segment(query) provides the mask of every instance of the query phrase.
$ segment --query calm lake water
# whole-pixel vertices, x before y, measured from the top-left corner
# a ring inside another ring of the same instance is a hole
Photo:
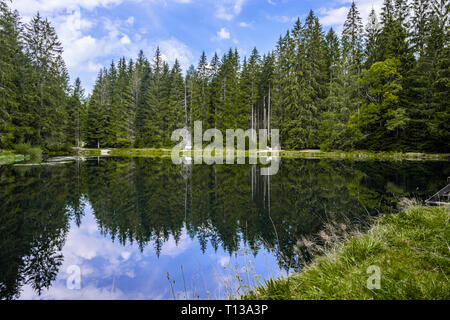
[[[328,222],[362,223],[369,215],[395,211],[398,200],[404,196],[426,198],[445,186],[450,170],[449,162],[394,162],[282,159],[278,174],[270,177],[259,175],[259,165],[175,165],[167,158],[89,158],[85,161],[72,161],[39,166],[0,166],[0,298],[5,299],[142,299],[226,298],[229,293],[241,292],[238,285],[253,285],[265,279],[301,269],[304,254],[294,247],[301,236],[314,235]],[[78,269],[81,273],[81,285],[79,289],[71,287],[73,277]]]

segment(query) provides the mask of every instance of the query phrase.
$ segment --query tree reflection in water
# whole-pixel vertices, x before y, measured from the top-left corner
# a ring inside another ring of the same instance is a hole
[[[61,252],[72,220],[79,226],[84,210],[83,202],[90,202],[100,232],[125,245],[127,241],[137,243],[142,252],[150,243],[159,257],[162,246],[171,237],[178,242],[184,230],[199,241],[201,250],[205,253],[208,243],[216,250],[220,247],[231,254],[237,252],[242,244],[247,245],[255,256],[261,248],[268,249],[274,254],[281,269],[300,268],[301,264],[294,249],[299,237],[314,234],[328,221],[359,223],[370,215],[393,211],[400,197],[409,196],[424,198],[440,188],[450,174],[450,168],[446,162],[362,162],[318,160],[282,159],[278,175],[262,176],[258,165],[173,165],[170,160],[161,158],[99,158],[83,162],[79,161],[53,166],[0,166],[0,297],[4,299],[18,298],[22,286],[29,284],[39,295],[44,288],[49,288],[56,276],[64,258]]]

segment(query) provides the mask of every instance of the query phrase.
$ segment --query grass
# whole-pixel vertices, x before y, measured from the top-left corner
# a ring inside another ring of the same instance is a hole
[[[342,151],[332,151],[328,152],[320,151],[281,151],[280,156],[287,158],[337,158],[359,160],[428,160],[449,160],[450,154],[432,154],[415,152],[417,153],[409,152],[405,153],[401,152],[374,152],[361,150],[359,151],[350,151],[346,152]]]
[[[278,155],[284,158],[302,158],[313,159],[324,158],[341,159],[364,160],[412,160],[416,161],[421,160],[431,161],[429,160],[445,161],[449,160],[450,154],[407,153],[397,152],[381,152],[359,151],[352,151],[348,152],[338,151],[328,152],[312,150],[308,151],[282,150],[277,153]],[[171,153],[171,148],[103,148],[110,150],[109,156],[134,157],[138,156],[145,157],[165,156],[170,157]],[[88,156],[101,156],[100,149],[85,148],[78,151],[81,155]],[[196,150],[184,151],[185,155],[191,155],[202,151]],[[248,156],[250,151],[246,150],[247,151],[241,151],[241,156]],[[225,150],[217,150],[217,152],[223,151],[225,156]]]
[[[26,160],[30,160],[34,162],[41,162],[42,158],[42,149],[37,146],[32,146],[28,143],[22,143],[14,145],[14,150],[0,150],[0,165],[10,164]]]
[[[450,299],[450,223],[450,207],[433,207],[413,206],[398,213],[379,217],[367,232],[355,235],[348,240],[329,249],[322,255],[314,258],[312,263],[302,271],[287,278],[267,280],[263,285],[248,292],[242,299],[413,299]],[[370,266],[377,266],[380,270],[380,289],[369,289],[366,283],[372,274],[367,272]]]
[[[110,150],[109,155],[114,156],[120,156],[124,157],[129,156],[149,156],[147,157],[170,156],[171,154],[171,149],[146,148],[121,148],[117,149],[107,149]]]

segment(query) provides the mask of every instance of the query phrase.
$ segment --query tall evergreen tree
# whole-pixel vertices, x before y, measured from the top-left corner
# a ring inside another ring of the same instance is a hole
[[[246,113],[250,113],[250,120],[246,127],[256,129],[256,122],[255,124],[256,115],[258,111],[258,107],[257,103],[259,98],[259,79],[261,75],[260,71],[261,65],[260,57],[258,52],[256,48],[254,48],[251,55],[248,60],[245,57],[243,64],[242,71],[240,77],[240,101],[242,110],[245,110]],[[266,109],[266,115],[267,113],[267,107]]]
[[[68,143],[77,147],[81,147],[84,139],[85,128],[85,124],[87,120],[87,113],[85,99],[84,94],[84,90],[81,86],[81,82],[79,78],[76,78],[67,106],[68,123],[67,131],[67,135]]]
[[[156,50],[153,62],[152,70],[153,70],[152,74],[149,80],[149,85],[145,93],[145,107],[143,116],[142,137],[144,145],[149,146],[161,146],[164,134],[162,126],[163,126],[162,122],[163,104],[164,100],[163,91],[163,86],[165,74],[164,73],[165,66],[159,46]]]
[[[185,90],[184,81],[181,68],[177,59],[175,61],[170,73],[170,88],[168,104],[168,116],[166,121],[168,125],[165,137],[166,141],[165,144],[170,146],[171,133],[175,130],[184,127],[184,122],[185,112],[184,108],[185,102]]]
[[[88,103],[87,132],[87,142],[88,146],[96,147],[98,148],[106,145],[106,139],[108,134],[107,129],[107,115],[108,111],[106,107],[107,105],[107,71],[104,67],[99,73],[91,96]]]
[[[210,127],[210,123],[209,96],[208,88],[209,84],[209,68],[207,58],[205,53],[203,52],[200,59],[198,66],[193,79],[192,98],[192,115],[193,121],[202,121],[204,128]]]
[[[362,62],[363,58],[363,29],[362,20],[359,13],[354,1],[353,1],[346,18],[343,29],[342,36],[343,58],[343,62],[346,69],[345,73],[351,74],[353,73],[359,76],[361,69]]]
[[[367,24],[365,30],[365,62],[364,66],[367,70],[375,62],[380,61],[380,48],[379,50],[380,45],[379,40],[380,42],[380,26],[378,20],[377,15],[373,7],[369,15]]]
[[[18,17],[12,13],[3,1],[0,1],[0,107],[0,148],[6,148],[11,147],[14,140],[14,130],[13,119],[19,108],[18,99],[17,95],[19,91],[17,85],[19,82],[18,74],[19,76],[20,63],[23,62],[22,53],[22,45],[20,41]]]
[[[412,4],[412,9],[413,13],[411,19],[412,30],[411,31],[411,42],[415,52],[421,57],[424,53],[425,40],[429,33],[429,22],[431,15],[430,4],[430,0],[414,0]]]
[[[42,144],[51,149],[56,149],[61,145],[65,143],[65,132],[67,116],[65,112],[69,88],[68,81],[68,76],[62,56],[63,49],[54,29],[48,20],[41,17],[39,13],[25,26],[24,38],[25,42],[25,51],[32,64],[32,81],[34,88],[33,92],[31,93],[32,99],[31,103],[35,113],[35,120],[34,125],[37,135],[37,143]]]

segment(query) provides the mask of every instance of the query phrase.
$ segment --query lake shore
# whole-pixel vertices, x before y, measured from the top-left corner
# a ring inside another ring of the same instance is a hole
[[[22,154],[17,154],[13,151],[7,150],[8,151],[0,150],[0,165],[12,164],[14,163],[23,161],[30,157],[28,157]]]
[[[375,160],[398,161],[406,160],[417,161],[448,161],[450,158],[450,154],[425,153],[419,152],[375,152],[362,150],[360,151],[325,151],[306,149],[308,150],[280,150],[277,155],[283,158],[318,159],[338,159],[363,160]],[[168,148],[74,148],[72,152],[53,152],[50,156],[76,155],[83,156],[107,156],[130,157],[170,157],[172,150]],[[26,155],[18,154],[13,150],[0,150],[0,165],[18,162],[25,160]],[[191,150],[187,151],[183,151],[183,155],[192,156],[201,152],[200,150]],[[275,152],[265,151],[258,151],[258,154],[275,155]],[[249,156],[249,151],[242,151],[242,155]],[[223,151],[225,156],[225,149]]]
[[[242,299],[281,299],[285,300],[300,299],[414,299],[450,299],[450,259],[448,239],[450,238],[450,207],[433,207],[413,206],[398,213],[377,218],[371,228],[366,232],[352,237],[343,243],[335,246],[316,258],[305,270],[287,278],[269,280],[263,285],[248,292]],[[368,288],[368,282],[373,283],[373,272],[377,267],[380,273],[379,288]]]
[[[399,152],[382,152],[360,151],[352,151],[348,152],[340,151],[334,151],[328,152],[317,150],[282,150],[278,152],[278,156],[285,158],[293,158],[316,159],[324,158],[337,159],[366,160],[391,160],[395,161],[399,160],[430,161],[446,161],[450,159],[450,154],[436,154],[416,152],[409,152],[405,153]],[[142,157],[171,156],[171,148],[105,148],[101,149],[85,148],[78,148],[75,152],[83,156],[99,156],[104,155],[130,157]],[[201,152],[200,150],[183,151],[185,155],[191,155]],[[249,152],[245,150],[243,153],[248,156]],[[272,153],[263,151],[263,153],[271,154]],[[104,151],[102,155],[102,149]]]

